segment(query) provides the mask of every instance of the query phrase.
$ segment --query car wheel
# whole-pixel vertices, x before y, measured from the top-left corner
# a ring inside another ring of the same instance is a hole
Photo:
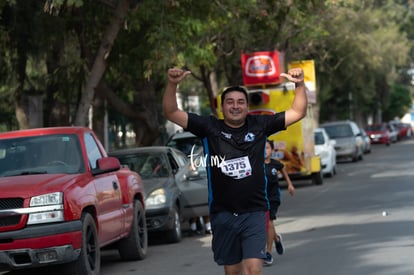
[[[172,227],[169,231],[168,229],[166,236],[169,243],[176,243],[180,242],[182,238],[181,223],[181,219],[180,214],[177,208],[178,207],[173,207],[171,215],[172,220],[171,221]]]
[[[336,173],[335,166],[332,166],[332,168],[330,172],[328,174],[327,172],[327,177],[333,177]]]
[[[76,274],[97,275],[100,273],[100,266],[101,256],[98,238],[97,228],[94,219],[91,214],[85,212],[82,216],[82,245],[80,253],[78,259],[73,262],[66,264],[62,267],[62,273],[70,275]]]
[[[352,162],[357,162],[358,161],[358,157],[356,153],[355,155],[352,156]]]
[[[362,162],[363,158],[363,153],[361,148],[361,151],[359,155],[358,160],[361,160]]]
[[[319,185],[323,184],[323,180],[322,171],[318,171],[320,172],[316,172],[311,174],[312,184]]]
[[[148,237],[146,221],[145,212],[141,203],[138,199],[134,203],[134,215],[131,228],[129,235],[118,243],[118,248],[120,255],[123,260],[141,260],[145,258],[147,254],[148,242]]]

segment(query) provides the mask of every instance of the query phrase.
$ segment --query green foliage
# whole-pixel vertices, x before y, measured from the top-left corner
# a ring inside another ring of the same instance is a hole
[[[398,23],[401,6],[395,4],[391,6],[388,0],[381,4],[377,1],[338,1],[339,5],[331,6],[332,17],[325,22],[325,27],[330,34],[322,43],[317,76],[321,87],[321,120],[331,120],[333,116],[339,116],[336,110],[341,109],[340,103],[355,107],[352,115],[365,116],[376,111],[378,101],[386,107],[390,91],[389,87],[397,80],[396,68],[407,65],[407,56],[410,50],[410,44],[405,34],[400,31]],[[349,110],[344,109],[342,116],[349,116]],[[371,105],[371,110],[365,107]],[[352,101],[348,100],[352,96]]]
[[[7,128],[11,129],[13,126],[14,130],[16,125],[16,120],[14,116],[13,90],[8,86],[2,86],[4,87],[0,87],[0,131],[4,131],[8,129]]]
[[[194,73],[182,87],[189,91],[193,85],[201,93],[207,103],[208,75],[214,71],[220,88],[229,84],[242,84],[240,56],[242,52],[279,50],[285,53],[286,61],[305,59],[315,59],[319,103],[321,107],[321,121],[354,116],[363,119],[376,112],[379,102],[384,108],[384,114],[394,116],[397,109],[393,102],[402,102],[408,99],[395,98],[397,93],[392,86],[401,79],[398,74],[401,68],[407,68],[413,59],[414,19],[409,1],[397,0],[343,0],[335,1],[315,0],[311,1],[295,0],[229,0],[225,1],[191,0],[138,1],[137,9],[131,9],[106,61],[108,66],[104,79],[119,98],[132,106],[147,90],[154,90],[159,101],[163,93],[167,69],[173,66],[186,67]],[[21,49],[27,58],[25,92],[45,93],[45,100],[76,108],[92,63],[101,42],[102,37],[113,15],[115,1],[75,0],[57,0],[31,1],[0,1],[0,93],[2,118],[14,117],[13,91],[16,86],[16,60]]]
[[[383,119],[384,121],[388,121],[393,119],[396,117],[400,118],[401,117],[409,110],[412,104],[412,100],[409,89],[402,85],[394,84],[392,87],[390,97],[390,102],[388,106],[384,111]]]

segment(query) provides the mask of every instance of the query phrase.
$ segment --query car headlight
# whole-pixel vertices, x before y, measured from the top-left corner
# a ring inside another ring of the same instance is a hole
[[[166,202],[166,197],[165,190],[163,189],[157,189],[150,194],[145,201],[145,204],[147,208],[150,208],[155,206],[164,205]]]
[[[38,196],[32,197],[30,201],[30,207],[43,206],[47,205],[51,205],[62,204],[63,202],[63,196],[62,192],[54,192],[56,193],[51,193]]]
[[[28,220],[28,224],[34,224],[56,222],[60,222],[64,220],[63,201],[63,192],[55,192],[38,196],[32,197],[30,201],[30,208],[39,208],[39,211],[34,211],[29,214]]]

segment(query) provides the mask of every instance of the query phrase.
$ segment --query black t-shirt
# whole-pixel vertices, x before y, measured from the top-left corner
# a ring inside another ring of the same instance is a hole
[[[283,112],[273,115],[247,115],[246,122],[241,128],[232,128],[227,126],[224,121],[211,116],[199,116],[195,114],[189,113],[188,130],[203,139],[203,144],[206,156],[206,160],[209,184],[209,196],[210,212],[228,211],[236,213],[240,213],[267,210],[269,205],[266,189],[264,157],[265,157],[265,143],[268,136],[272,134],[285,129],[285,113]]]
[[[279,202],[279,204],[281,199],[280,195],[280,191],[278,177],[278,171],[282,170],[284,166],[280,161],[271,158],[270,163],[266,164],[267,189],[269,200],[271,204],[275,202]]]

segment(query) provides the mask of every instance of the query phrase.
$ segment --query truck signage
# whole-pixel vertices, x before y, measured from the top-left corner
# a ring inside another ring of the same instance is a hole
[[[242,61],[243,73],[243,77],[244,85],[249,86],[253,85],[270,84],[278,84],[281,82],[280,78],[281,68],[284,67],[279,65],[283,62],[283,57],[280,52],[276,51],[268,51],[266,52],[256,52],[247,54],[243,53],[241,57]]]

